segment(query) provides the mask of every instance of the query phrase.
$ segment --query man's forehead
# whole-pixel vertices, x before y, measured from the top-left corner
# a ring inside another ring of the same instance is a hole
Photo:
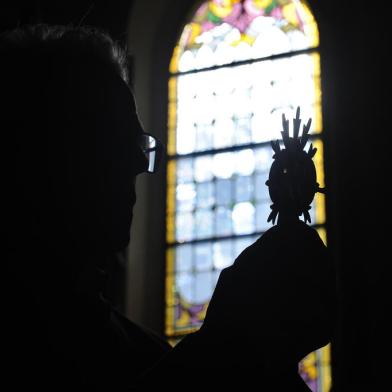
[[[138,118],[135,98],[129,86],[116,71],[114,67],[104,63],[89,61],[82,64],[77,63],[67,69],[71,84],[79,85],[80,93],[84,95],[84,102],[86,109],[99,118],[105,117],[112,120],[114,124],[121,124],[130,128],[129,132],[138,137],[143,131]]]

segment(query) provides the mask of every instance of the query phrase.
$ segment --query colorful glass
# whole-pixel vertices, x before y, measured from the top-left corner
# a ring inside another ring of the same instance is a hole
[[[280,138],[282,112],[288,118],[293,117],[296,106],[301,106],[301,115],[305,119],[312,117],[312,143],[319,149],[315,159],[318,181],[324,187],[321,102],[320,61],[318,50],[318,30],[313,16],[305,2],[297,0],[208,0],[202,4],[185,27],[175,48],[170,66],[168,120],[167,214],[166,335],[174,341],[201,326],[211,296],[221,270],[230,265],[241,252],[271,226],[267,221],[271,203],[265,182],[272,162],[272,150],[268,141]],[[300,373],[314,392],[329,391],[330,381],[329,347],[308,355],[300,364]],[[324,195],[317,193],[310,214],[322,238],[326,243]]]

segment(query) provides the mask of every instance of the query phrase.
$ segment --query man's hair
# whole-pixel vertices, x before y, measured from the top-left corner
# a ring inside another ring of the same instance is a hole
[[[44,52],[49,55],[61,52],[65,55],[72,55],[80,53],[87,56],[94,58],[108,65],[128,84],[129,80],[126,50],[103,31],[93,27],[85,26],[77,26],[79,27],[68,26],[39,24],[25,26],[3,33],[0,37],[0,52],[1,62],[5,59],[14,60],[15,55],[24,55],[24,62],[29,63],[29,54],[40,52]]]
[[[6,226],[10,236],[18,241],[20,228],[34,225],[27,222],[28,216],[31,221],[40,219],[50,211],[49,202],[56,203],[50,190],[62,182],[68,190],[71,156],[74,163],[72,167],[91,167],[95,164],[104,166],[104,158],[96,152],[101,145],[110,153],[114,150],[110,142],[117,137],[113,130],[118,119],[111,111],[120,110],[118,103],[108,89],[119,89],[117,96],[120,102],[125,91],[118,86],[126,87],[128,80],[126,51],[107,34],[95,28],[89,27],[49,26],[44,24],[18,28],[0,35],[0,95],[2,103],[0,107],[0,130],[2,137],[0,148],[0,163],[6,201],[3,205]],[[59,196],[64,203],[72,200],[64,193]],[[73,182],[76,175],[73,168]]]

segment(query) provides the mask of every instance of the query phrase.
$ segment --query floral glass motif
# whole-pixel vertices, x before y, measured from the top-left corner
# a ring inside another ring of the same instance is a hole
[[[294,117],[295,107],[300,106],[303,119],[312,118],[312,143],[318,150],[315,159],[318,182],[324,187],[320,73],[320,61],[318,51],[318,30],[313,15],[305,2],[298,0],[212,0],[203,2],[186,25],[174,50],[170,66],[168,118],[167,215],[166,336],[174,341],[197,329],[203,321],[208,304],[221,270],[230,265],[241,252],[271,226],[267,221],[271,203],[265,182],[272,162],[272,150],[269,141],[280,137],[282,112],[287,118]],[[302,361],[299,368],[300,373],[313,392],[327,392],[330,387],[329,346],[311,354]],[[322,239],[326,242],[324,195],[317,193],[310,214]]]

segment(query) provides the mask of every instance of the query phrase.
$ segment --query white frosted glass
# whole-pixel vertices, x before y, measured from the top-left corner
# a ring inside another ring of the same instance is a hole
[[[236,124],[234,136],[235,136],[234,140],[237,145],[243,144],[247,144],[251,143],[252,139],[251,130],[251,116],[250,114],[245,117],[236,120]]]
[[[235,104],[233,108],[233,112],[236,116],[238,118],[244,117],[251,113],[252,109],[250,100],[251,98],[249,89],[236,89],[234,93],[234,95],[233,99],[234,99],[236,104]]]
[[[318,222],[316,218],[316,204],[314,199],[311,204],[311,209],[308,211],[311,219],[311,223],[314,224],[318,224],[323,223],[325,222]],[[304,217],[300,218],[303,219],[303,218]]]
[[[214,119],[215,115],[215,99],[212,93],[208,92],[201,92],[195,97],[192,108],[193,117],[197,123],[208,124]]]
[[[271,212],[270,205],[273,202],[267,202],[263,203],[260,203],[256,205],[256,227],[257,231],[263,231],[268,230],[271,226],[272,228],[272,224],[271,222],[267,222],[267,220]]]
[[[233,29],[233,28],[230,24],[226,23],[222,23],[211,30],[211,33],[215,38],[220,37],[226,39],[226,38],[230,33]]]
[[[238,152],[237,152],[235,157],[236,163],[236,173],[242,175],[247,176],[245,175],[250,175],[254,172],[255,168],[255,158],[253,150],[249,149],[245,149]]]
[[[198,239],[211,237],[213,234],[213,212],[210,210],[197,210],[195,213],[195,235]]]
[[[214,57],[215,57],[211,47],[207,44],[203,44],[199,50],[197,51],[195,61],[196,69],[208,68],[209,67],[213,65],[214,65],[215,61]]]
[[[215,235],[219,236],[223,236],[232,234],[232,213],[230,208],[222,206],[220,206],[215,209]]]
[[[235,240],[234,241],[234,252],[233,257],[234,259],[238,257],[243,250],[254,243],[255,241],[255,237],[248,237],[244,238],[239,238]]]
[[[197,183],[196,185],[197,199],[197,206],[199,207],[206,208],[211,207],[214,203],[214,186],[213,182],[203,182],[201,183]]]
[[[178,273],[175,278],[176,284],[176,288],[180,296],[187,302],[192,304],[195,303],[194,290],[194,276],[190,273]]]
[[[194,124],[189,122],[184,122],[183,124],[179,123],[177,127],[177,131],[176,144],[178,154],[186,154],[190,153],[194,151],[196,147],[196,130]]]
[[[216,94],[219,95],[226,95],[231,93],[234,89],[234,83],[228,82],[233,80],[232,76],[233,74],[233,69],[235,68],[222,68],[213,71],[214,78],[211,81],[213,87]]]
[[[229,44],[230,45],[234,43],[239,41],[241,39],[241,35],[240,31],[236,28],[232,28],[231,26],[230,31],[228,31],[224,39],[225,43]]]
[[[273,159],[272,157],[273,153],[271,146],[267,145],[267,146],[255,149],[254,151],[256,164],[255,162],[255,164],[256,170],[262,172],[269,171],[270,167],[272,163]]]
[[[181,158],[177,160],[176,170],[177,174],[177,183],[184,183],[193,181],[193,159],[191,158]]]
[[[290,46],[292,51],[301,50],[305,49],[309,47],[309,43],[308,40],[302,31],[296,30],[291,30],[293,31],[288,31],[286,34],[288,39],[290,43]]]
[[[297,55],[289,59],[290,65],[290,74],[295,77],[299,77],[302,75],[306,77],[311,77],[314,73],[314,61],[312,55],[306,54],[300,54],[302,55]]]
[[[194,69],[196,64],[196,60],[192,52],[188,50],[181,55],[181,56],[179,60],[178,69],[181,72],[185,72]]]
[[[255,209],[253,205],[249,202],[243,202],[235,205],[233,209],[232,215],[234,232],[236,234],[247,234],[253,232],[255,229]]]
[[[196,150],[199,151],[208,150],[213,148],[213,128],[212,124],[199,124],[198,126],[197,124],[196,139]]]
[[[215,51],[215,62],[217,65],[221,65],[225,64],[230,63],[234,60],[235,56],[235,48],[231,45],[224,41],[219,43]]]
[[[176,271],[179,272],[186,272],[191,271],[192,267],[192,246],[189,244],[184,244],[186,245],[181,245],[177,247],[176,246],[175,252],[176,258],[175,256],[176,264]]]
[[[268,119],[269,115],[262,112],[260,113],[255,113],[251,120],[251,125],[252,141],[256,143],[261,142],[270,141],[268,140],[274,139],[279,136],[274,133],[273,135],[268,129],[268,123],[269,125]]]
[[[196,181],[198,182],[202,182],[211,180],[213,178],[212,169],[212,157],[210,156],[203,156],[195,158],[194,163],[195,169],[194,176]]]
[[[266,180],[267,181],[269,177],[269,173],[270,172],[266,171],[265,172],[257,173],[255,177],[255,186],[254,195],[256,200],[269,200],[269,190],[266,184]]]
[[[271,54],[277,54],[289,52],[291,49],[291,44],[288,37],[286,33],[284,32],[278,27],[274,25],[275,26],[271,26],[271,27],[267,33],[269,35],[263,39],[267,39],[271,42],[272,46]]]
[[[213,291],[213,276],[212,270],[208,272],[199,272],[194,275],[194,280],[195,288],[194,286],[195,295],[194,300],[196,304],[201,304],[205,303],[209,301],[212,295]]]
[[[198,88],[197,83],[196,84],[197,79],[194,74],[188,74],[190,75],[186,75],[178,76],[177,81],[177,97],[178,101],[180,101],[188,99],[193,99],[196,94]]]
[[[249,89],[252,85],[254,81],[254,75],[252,70],[254,69],[253,64],[245,65],[236,66],[232,68],[233,74],[233,83],[236,87],[237,89],[242,90],[240,89],[245,90]]]
[[[252,49],[250,45],[245,42],[241,41],[235,48],[234,56],[234,60],[236,61],[240,61],[247,60],[252,57]]]
[[[180,211],[189,211],[193,209],[195,205],[195,202],[196,192],[194,183],[190,183],[186,184],[179,184],[176,189],[176,198],[177,210]]]
[[[250,201],[253,199],[254,191],[253,180],[254,180],[252,176],[238,176],[235,180],[235,198],[236,202],[239,202]]]
[[[280,58],[282,59],[277,59],[272,61],[271,74],[270,73],[271,81],[281,81],[279,82],[290,80],[291,78],[291,59],[289,58]]]
[[[216,154],[213,158],[213,172],[216,178],[229,178],[232,176],[234,169],[234,157],[233,153],[219,153],[221,154]]]
[[[255,84],[252,88],[250,92],[250,103],[251,109],[254,115],[260,114],[265,116],[269,114],[274,109],[275,105],[274,92],[270,81],[265,84]]]
[[[185,100],[180,100],[178,101],[177,110],[177,131],[181,124],[193,124],[197,119],[195,115],[195,111],[192,109],[195,104],[195,99],[190,100],[189,99]]]
[[[198,95],[213,94],[214,90],[215,71],[211,70],[209,71],[205,71],[198,73],[196,73],[192,75],[195,79],[196,87],[196,95]]]
[[[259,16],[255,17],[249,26],[249,31],[253,33],[254,35],[255,36],[265,32],[268,31],[275,22],[275,20],[273,17],[265,16],[261,15],[263,16]]]
[[[216,201],[217,205],[229,205],[232,199],[232,181],[229,179],[217,179],[215,184],[216,188]]]
[[[236,97],[234,93],[229,93],[231,94],[221,94],[216,96],[216,104],[215,108],[216,110],[215,114],[217,118],[231,118],[233,115],[236,109],[237,101]]]
[[[232,144],[234,135],[234,124],[232,119],[227,117],[221,117],[216,119],[213,130],[213,144],[214,148],[221,148],[229,146]]]
[[[197,37],[196,36],[195,42],[199,44],[209,44],[213,41],[214,37],[212,31],[207,31],[201,34]]]
[[[212,261],[212,248],[211,243],[202,243],[194,245],[194,262],[195,270],[198,271],[202,271],[211,270],[213,266]]]
[[[176,214],[176,238],[178,242],[188,241],[193,239],[193,226],[194,224],[193,219],[193,215],[190,213],[184,213],[180,214]]]
[[[229,266],[233,263],[234,260],[232,254],[232,241],[228,240],[224,241],[219,241],[214,243],[213,246],[213,260],[215,268],[220,270]]]

